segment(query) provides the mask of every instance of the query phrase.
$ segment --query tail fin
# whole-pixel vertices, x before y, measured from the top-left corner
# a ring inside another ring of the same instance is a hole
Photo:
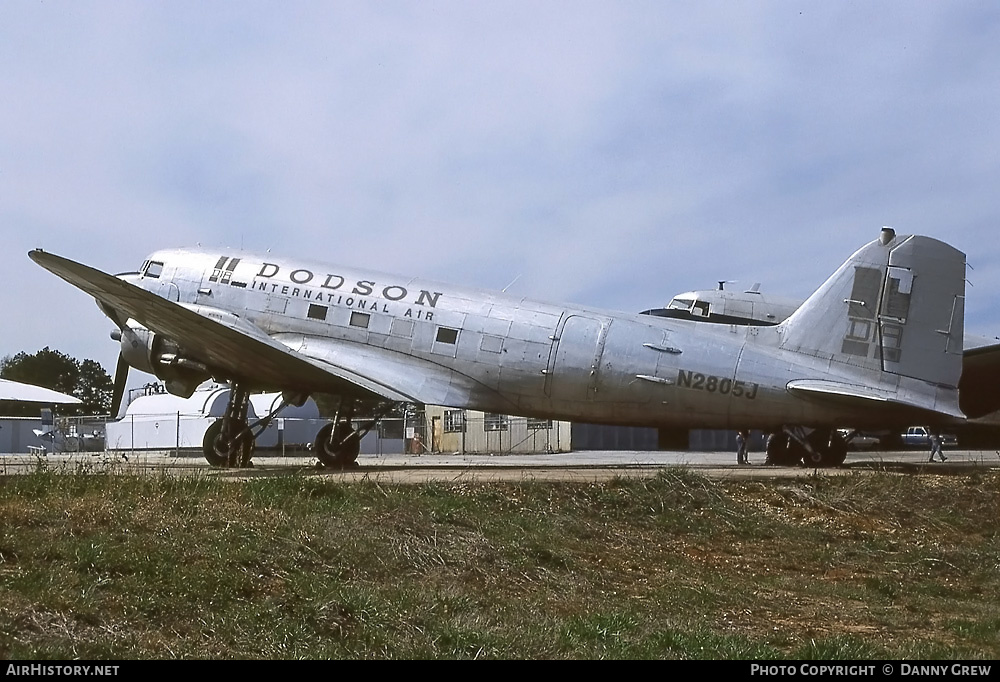
[[[957,387],[962,372],[965,286],[965,254],[938,240],[921,236],[896,236],[893,230],[885,228],[879,238],[858,250],[791,316],[780,327],[781,347],[864,369],[900,375],[947,387]]]

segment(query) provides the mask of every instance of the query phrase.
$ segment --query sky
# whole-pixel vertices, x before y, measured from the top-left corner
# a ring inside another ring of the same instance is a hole
[[[967,331],[1000,336],[1000,231],[1000,3],[915,0],[881,2],[492,0],[234,2],[9,0],[0,9],[0,357],[48,348],[100,363],[113,374],[119,347],[108,337],[113,325],[87,296],[29,261],[26,253],[38,247],[113,273],[133,270],[155,249],[200,244],[302,257],[511,292],[528,297],[634,312],[663,305],[677,292],[728,284],[804,299],[883,226],[942,239],[968,254]]]

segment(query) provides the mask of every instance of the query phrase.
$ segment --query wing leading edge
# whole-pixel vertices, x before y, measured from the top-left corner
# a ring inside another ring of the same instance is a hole
[[[28,255],[34,262],[92,296],[100,303],[123,313],[145,327],[178,343],[187,354],[208,366],[223,378],[240,380],[260,390],[293,388],[299,390],[370,395],[401,402],[418,402],[420,397],[402,392],[382,381],[296,352],[270,337],[252,323],[227,311],[172,302],[97,269],[39,250],[32,250]]]

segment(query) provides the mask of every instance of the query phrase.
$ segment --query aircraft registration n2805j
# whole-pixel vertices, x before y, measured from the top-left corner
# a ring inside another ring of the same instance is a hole
[[[248,466],[260,424],[247,424],[249,393],[280,390],[294,404],[317,392],[341,397],[337,418],[318,433],[314,450],[322,463],[336,468],[355,464],[360,437],[350,424],[358,398],[436,405],[534,417],[665,428],[752,428],[774,433],[771,461],[831,466],[842,464],[847,450],[836,429],[958,423],[966,419],[958,404],[964,332],[965,255],[948,244],[926,236],[901,236],[884,229],[878,238],[859,249],[786,320],[775,326],[714,325],[546,302],[340,266],[207,249],[161,250],[149,256],[138,272],[114,276],[38,249],[28,253],[33,261],[94,297],[102,311],[117,324],[121,350],[114,403],[118,408],[128,366],[155,374],[172,394],[187,396],[210,377],[232,385],[226,413],[206,433],[203,452],[212,465]]]

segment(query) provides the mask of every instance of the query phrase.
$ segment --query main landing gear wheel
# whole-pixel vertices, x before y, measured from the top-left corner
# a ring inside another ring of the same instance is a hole
[[[321,428],[314,443],[314,449],[317,457],[323,465],[332,468],[348,468],[356,466],[356,461],[360,451],[360,436],[347,422],[341,422],[335,425],[331,423]]]
[[[254,440],[244,419],[229,419],[229,428],[225,430],[226,418],[216,420],[207,430],[203,442],[203,452],[206,459],[211,466],[220,467],[230,466],[237,467],[250,465],[254,447]]]

